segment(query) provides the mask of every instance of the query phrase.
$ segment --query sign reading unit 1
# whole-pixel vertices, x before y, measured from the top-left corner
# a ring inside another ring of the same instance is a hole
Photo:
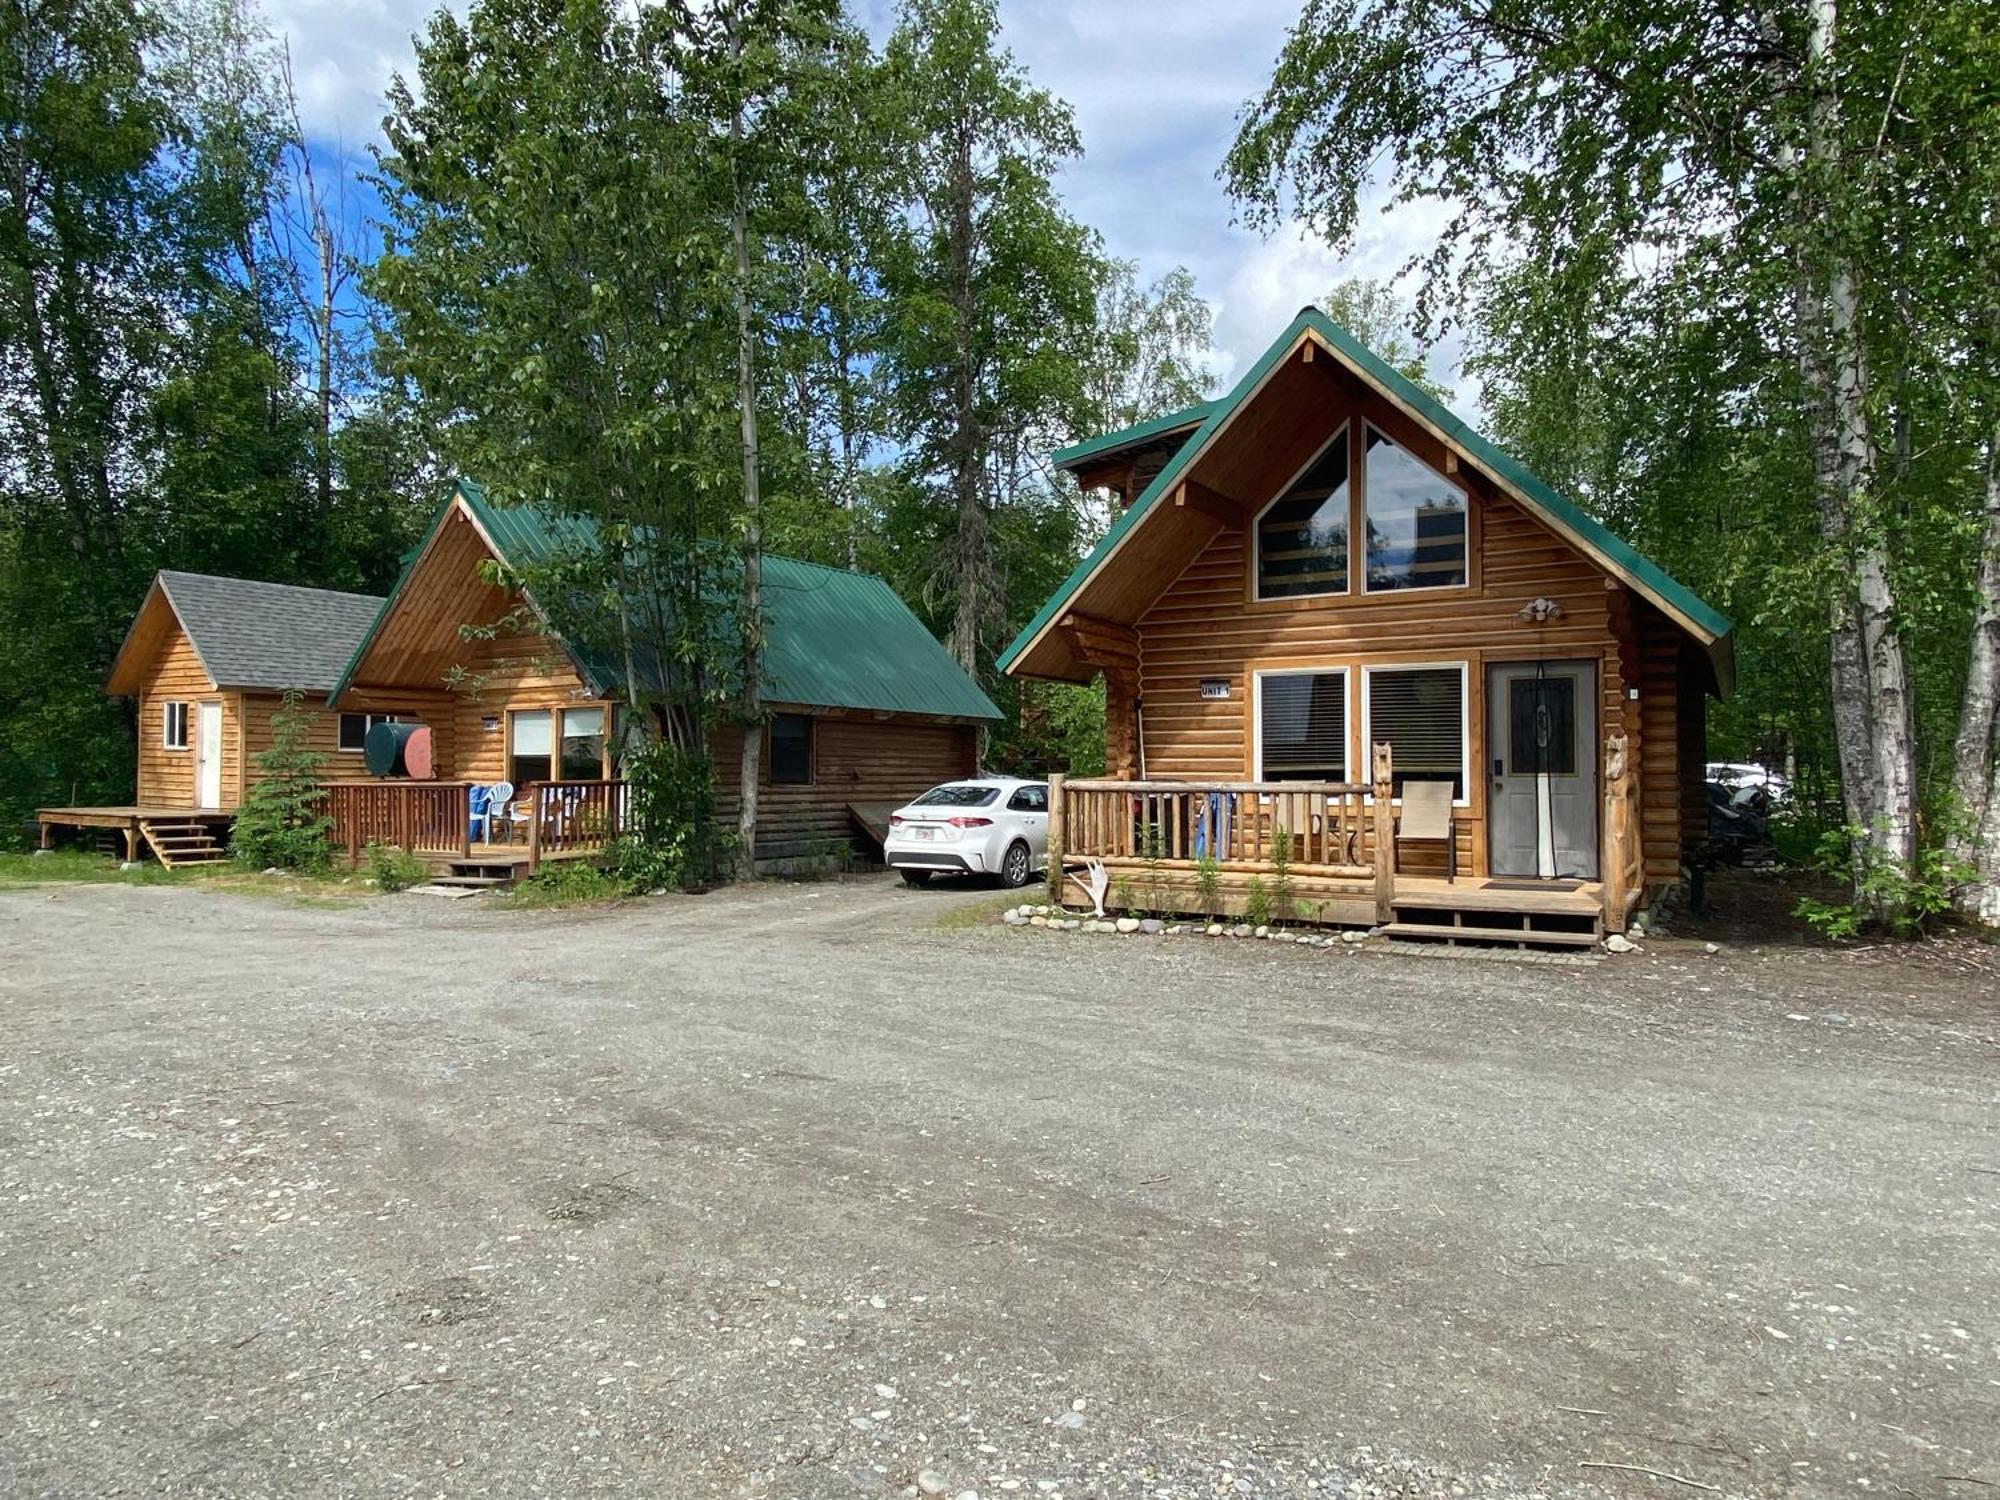
[[[1226,678],[1205,678],[1200,681],[1200,697],[1205,700],[1227,700],[1230,696],[1230,681]]]

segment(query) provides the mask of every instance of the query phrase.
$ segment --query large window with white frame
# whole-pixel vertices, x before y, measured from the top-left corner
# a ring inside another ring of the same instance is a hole
[[[1257,598],[1272,599],[1347,593],[1351,497],[1348,428],[1345,424],[1257,517],[1255,527]]]
[[[1467,511],[1465,491],[1370,425],[1366,427],[1363,486],[1366,546],[1365,587],[1368,592],[1464,586],[1467,580]]]
[[[1464,662],[1407,666],[1376,666],[1363,668],[1363,742],[1370,744],[1386,741],[1390,746],[1394,794],[1400,796],[1407,781],[1442,780],[1452,783],[1454,800],[1462,804],[1467,800],[1468,773],[1467,704],[1468,669]]]
[[[1349,780],[1348,671],[1344,667],[1312,670],[1258,672],[1255,677],[1256,705],[1255,779],[1262,781],[1298,781],[1344,783]]]

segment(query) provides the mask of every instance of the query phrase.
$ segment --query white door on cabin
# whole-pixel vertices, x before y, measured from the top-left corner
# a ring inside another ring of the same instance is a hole
[[[203,808],[219,808],[221,804],[222,772],[222,706],[219,702],[205,701],[198,704],[195,752],[195,776],[196,806]]]
[[[1597,773],[1597,674],[1594,662],[1503,663],[1489,668],[1487,694],[1490,844],[1489,867],[1491,875],[1551,879],[1596,879],[1599,871]]]

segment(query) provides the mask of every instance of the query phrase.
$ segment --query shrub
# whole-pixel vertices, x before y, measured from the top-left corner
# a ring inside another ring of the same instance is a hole
[[[1252,876],[1246,884],[1245,899],[1245,920],[1253,926],[1268,926],[1272,918],[1271,896],[1261,876]]]
[[[1269,893],[1270,897],[1271,920],[1277,922],[1291,921],[1297,914],[1294,883],[1291,875],[1292,853],[1292,837],[1289,831],[1281,825],[1275,828],[1272,860],[1273,878]]]
[[[421,883],[428,878],[429,868],[422,860],[401,848],[376,842],[368,845],[366,855],[369,871],[378,888],[384,892],[400,891]]]
[[[1921,848],[1911,869],[1883,856],[1859,827],[1849,826],[1822,835],[1813,863],[1822,871],[1852,880],[1856,899],[1852,904],[1830,903],[1807,897],[1801,899],[1793,912],[1825,936],[1837,940],[1851,938],[1870,925],[1878,925],[1897,937],[1919,936],[1939,917],[1952,909],[1955,890],[1975,873],[1970,865],[1947,848],[1936,844]]]
[[[310,749],[308,739],[316,714],[304,708],[302,694],[291,690],[272,717],[272,744],[254,758],[261,777],[250,789],[237,813],[230,848],[236,860],[252,868],[274,867],[311,872],[324,870],[331,864],[331,819],[326,815],[318,778],[326,755]]]
[[[626,879],[615,873],[599,868],[590,861],[578,859],[550,862],[515,887],[512,894],[514,904],[526,907],[553,907],[609,901],[631,894],[632,887]]]
[[[630,799],[629,831],[607,851],[606,865],[631,890],[649,890],[661,887],[704,888],[713,882],[731,843],[716,827],[714,769],[707,756],[658,739],[628,746],[621,761]]]
[[[1212,853],[1204,851],[1196,860],[1195,882],[1200,909],[1212,922],[1220,911],[1220,862]]]

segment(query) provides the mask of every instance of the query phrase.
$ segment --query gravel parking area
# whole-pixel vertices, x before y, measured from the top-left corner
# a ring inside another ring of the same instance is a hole
[[[2000,985],[1977,967],[1667,940],[1626,958],[1519,961],[1306,950],[1224,940],[1067,935],[948,921],[1006,900],[866,879],[540,914],[405,895],[331,910],[180,886],[0,891],[0,1495],[994,1496],[1891,1494],[1974,1500],[2000,1487]]]

